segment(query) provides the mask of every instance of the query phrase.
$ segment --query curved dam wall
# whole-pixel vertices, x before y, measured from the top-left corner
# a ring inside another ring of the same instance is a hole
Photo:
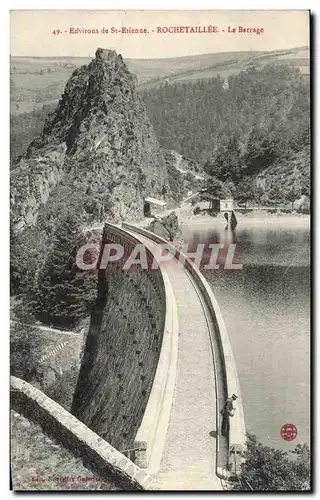
[[[235,360],[233,354],[229,338],[221,311],[210,286],[207,281],[193,261],[171,243],[149,231],[131,224],[123,223],[123,227],[137,233],[147,237],[157,243],[165,245],[172,253],[180,262],[184,262],[185,267],[194,280],[204,300],[211,322],[210,333],[215,365],[217,406],[216,411],[217,420],[220,424],[217,430],[217,452],[219,455],[221,419],[220,411],[227,397],[235,393],[238,397],[235,405],[236,409],[235,414],[230,420],[230,429],[228,439],[228,458],[234,472],[239,469],[241,460],[240,455],[246,440],[245,422],[240,387]],[[228,478],[234,474],[217,466],[217,474],[221,477]]]
[[[81,458],[85,467],[93,472],[103,479],[122,490],[141,490],[148,489],[151,485],[151,477],[108,443],[41,391],[25,381],[11,375],[10,380],[10,398],[11,408],[32,421],[40,425],[45,433],[52,437],[64,447],[68,449],[76,456]]]
[[[138,430],[141,426],[152,390],[162,346],[166,315],[166,295],[164,281],[160,270],[131,269],[123,270],[123,261],[109,263],[106,270],[99,270],[97,301],[91,316],[91,322],[72,406],[72,413],[91,429],[109,442],[120,451],[126,452],[139,447],[138,443],[134,444]],[[124,246],[125,254],[131,253],[139,240],[125,231],[111,224],[106,224],[104,228],[100,258],[105,244],[118,243]],[[146,443],[140,443],[142,448],[147,447]],[[147,252],[147,257],[151,259],[151,254]],[[147,435],[142,431],[141,436]]]

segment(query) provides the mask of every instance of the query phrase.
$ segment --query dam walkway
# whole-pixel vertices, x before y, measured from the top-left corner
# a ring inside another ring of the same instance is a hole
[[[178,332],[178,352],[175,383],[170,418],[165,440],[160,466],[154,478],[154,485],[161,490],[222,490],[221,482],[216,473],[217,457],[216,434],[218,430],[217,413],[217,400],[213,353],[210,340],[209,318],[199,290],[193,278],[178,260],[173,259],[163,263],[164,269],[169,277],[177,307],[179,328]],[[140,234],[139,239],[150,251],[154,247],[154,243]]]

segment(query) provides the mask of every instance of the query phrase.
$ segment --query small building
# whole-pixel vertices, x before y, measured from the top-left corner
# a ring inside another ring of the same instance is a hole
[[[167,202],[150,197],[146,197],[144,201],[144,216],[147,217],[151,217],[156,214],[161,214],[159,213],[163,212],[167,205]]]
[[[220,199],[220,212],[234,211],[233,203],[233,199]]]
[[[215,212],[219,212],[220,206],[220,199],[218,198],[211,198],[209,204],[209,210],[211,210]]]
[[[223,85],[222,86],[223,90],[229,90],[229,85],[227,77],[224,81]]]
[[[266,176],[262,173],[258,175],[256,179],[256,186],[261,188],[264,189],[265,189],[266,185]]]

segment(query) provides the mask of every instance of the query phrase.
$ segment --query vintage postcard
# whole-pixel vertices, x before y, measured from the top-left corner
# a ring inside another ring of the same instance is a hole
[[[13,490],[170,491],[311,491],[310,441],[311,420],[310,293],[310,82],[309,11],[300,10],[255,11],[193,10],[12,10],[10,14],[10,174],[11,305],[10,309],[11,481]]]

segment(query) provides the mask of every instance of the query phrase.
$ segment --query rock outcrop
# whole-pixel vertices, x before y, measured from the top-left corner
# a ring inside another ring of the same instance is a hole
[[[26,153],[13,168],[11,185],[12,189],[12,217],[13,227],[18,230],[35,225],[44,206],[59,197],[59,187],[68,185],[72,193],[84,193],[91,201],[85,205],[85,212],[94,220],[102,221],[108,216],[115,219],[141,217],[143,206],[143,199],[146,194],[160,197],[165,193],[170,193],[165,159],[152,129],[143,104],[135,89],[137,81],[136,77],[130,73],[123,61],[122,56],[111,50],[98,49],[94,60],[88,65],[75,70],[68,82],[56,110],[47,119],[41,135],[31,143]],[[67,202],[72,203],[72,197]]]
[[[181,238],[182,234],[181,227],[180,227],[178,218],[175,212],[173,211],[167,215],[163,217],[158,217],[152,221],[148,227],[148,230],[161,237],[169,241],[174,241]]]

